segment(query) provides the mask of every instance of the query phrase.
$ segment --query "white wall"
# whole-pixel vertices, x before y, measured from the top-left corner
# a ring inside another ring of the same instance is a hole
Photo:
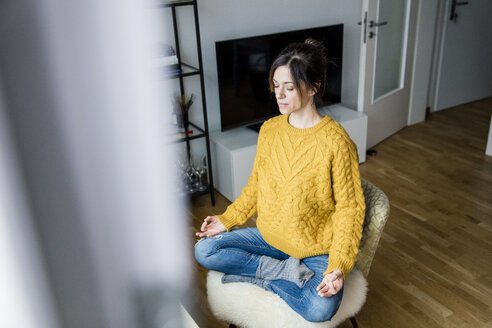
[[[215,42],[230,39],[295,30],[299,29],[344,23],[344,39],[342,79],[342,104],[350,108],[357,108],[360,42],[360,26],[356,23],[360,21],[361,11],[361,0],[313,0],[308,2],[289,0],[271,0],[267,1],[255,0],[246,1],[242,0],[202,0],[198,2],[207,105],[210,131],[220,130],[220,116],[215,49]],[[192,11],[186,8],[178,8],[178,17],[184,24],[180,24],[182,59],[195,63],[196,43],[194,36]],[[189,78],[187,92],[194,90],[199,90],[199,78]],[[199,120],[200,113],[198,105],[191,115]]]

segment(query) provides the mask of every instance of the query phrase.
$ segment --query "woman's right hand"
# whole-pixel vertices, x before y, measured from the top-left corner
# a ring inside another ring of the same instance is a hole
[[[197,232],[196,235],[197,236],[201,238],[208,237],[212,237],[218,234],[226,231],[226,229],[216,216],[207,216],[204,220],[204,221],[200,228],[201,232]]]

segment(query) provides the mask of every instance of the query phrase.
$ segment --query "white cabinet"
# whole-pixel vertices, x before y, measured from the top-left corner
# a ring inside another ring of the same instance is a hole
[[[247,184],[248,178],[252,172],[254,160],[256,154],[258,133],[248,128],[241,128],[224,132],[214,132],[210,133],[213,175],[215,188],[223,195],[231,201],[233,201],[240,195],[241,191]]]
[[[342,125],[351,138],[357,146],[359,159],[359,163],[365,162],[366,158],[366,149],[367,127],[367,122],[368,116],[355,110],[350,109],[339,104],[331,105],[332,106],[323,107],[318,110],[321,115],[328,115]]]
[[[213,175],[215,188],[230,201],[234,201],[240,194],[242,190],[246,185],[253,168],[254,159],[256,154],[256,149],[258,133],[247,128],[241,128],[223,132],[216,132],[210,133]],[[360,163],[365,162],[366,154],[367,116],[363,114],[340,105],[334,105],[326,107],[319,108],[320,115],[328,115],[341,124],[355,143],[357,145]]]

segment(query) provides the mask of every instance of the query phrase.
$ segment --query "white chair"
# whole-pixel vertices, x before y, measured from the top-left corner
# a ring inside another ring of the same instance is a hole
[[[230,323],[232,327],[237,326],[245,328],[265,328],[286,327],[326,328],[335,327],[349,318],[353,326],[357,328],[355,317],[365,303],[367,291],[367,276],[385,224],[389,215],[389,201],[385,194],[379,189],[363,179],[362,184],[366,205],[366,211],[361,242],[355,267],[345,280],[343,298],[339,309],[330,321],[316,323],[307,321],[294,311],[277,295],[252,284],[242,282],[222,284],[221,279],[223,273],[212,271],[208,272],[207,285],[208,301],[213,314],[219,319]]]

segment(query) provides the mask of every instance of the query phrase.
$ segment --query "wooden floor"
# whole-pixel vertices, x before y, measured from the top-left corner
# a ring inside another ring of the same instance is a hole
[[[369,274],[369,293],[366,303],[357,317],[360,328],[367,327],[492,327],[492,157],[484,156],[492,111],[492,98],[490,98],[431,114],[425,122],[405,128],[376,146],[377,155],[369,158],[360,168],[362,177],[376,185],[388,195],[391,206],[391,213]],[[195,263],[196,282],[188,301],[192,313],[200,327],[227,327],[227,325],[214,319],[207,306],[205,280],[206,271]],[[196,231],[206,215],[223,213],[229,202],[217,192],[217,203],[215,207],[210,206],[210,197],[203,196],[194,200],[190,207],[190,233]],[[348,322],[340,327],[352,327]]]

